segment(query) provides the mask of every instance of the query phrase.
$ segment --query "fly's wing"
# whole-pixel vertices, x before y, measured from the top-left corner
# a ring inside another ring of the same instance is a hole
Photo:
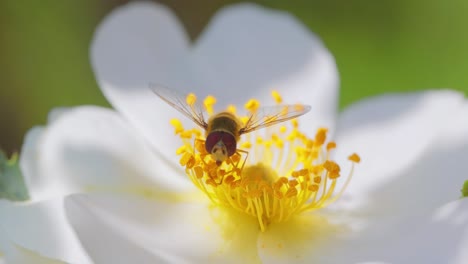
[[[246,122],[244,127],[240,129],[239,134],[243,134],[251,132],[255,130],[259,129],[280,123],[300,116],[310,111],[311,107],[308,105],[277,105],[273,106],[262,107],[250,115]]]
[[[202,104],[197,101],[189,105],[186,100],[186,97],[179,94],[177,91],[169,89],[161,85],[151,83],[149,86],[152,91],[153,92],[164,101],[197,124],[201,127],[206,130],[208,125],[205,120],[203,112],[204,112],[204,108]]]

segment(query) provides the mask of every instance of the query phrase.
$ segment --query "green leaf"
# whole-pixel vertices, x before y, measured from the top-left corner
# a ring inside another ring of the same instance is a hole
[[[462,190],[461,188],[462,198],[468,197],[468,180],[466,180],[463,185]]]
[[[19,167],[18,156],[19,155],[15,154],[9,159],[3,151],[0,151],[0,199],[7,199],[15,201],[23,201],[29,199],[29,195],[22,175]]]

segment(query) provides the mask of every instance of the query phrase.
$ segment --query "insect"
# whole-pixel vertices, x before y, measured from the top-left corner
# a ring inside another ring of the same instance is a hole
[[[196,101],[188,103],[186,97],[182,96],[177,92],[156,84],[150,84],[151,90],[164,101],[197,124],[199,126],[204,129],[206,138],[205,145],[205,150],[209,153],[219,166],[238,151],[237,144],[241,135],[298,117],[310,111],[311,106],[305,105],[279,105],[263,107],[254,112],[250,113],[246,122],[242,123],[238,117],[232,113],[227,111],[220,112],[213,115],[206,121],[204,114],[204,105]]]

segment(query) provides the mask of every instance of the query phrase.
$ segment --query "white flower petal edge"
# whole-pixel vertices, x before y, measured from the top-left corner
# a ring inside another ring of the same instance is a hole
[[[363,159],[339,206],[362,206],[362,202],[369,198],[368,194],[381,185],[385,184],[402,175],[420,159],[428,148],[434,144],[443,127],[448,125],[452,117],[462,110],[462,106],[465,101],[462,94],[448,90],[430,91],[408,94],[397,94],[381,96],[360,102],[346,109],[339,118],[336,139],[338,146],[335,157],[339,164],[343,164],[342,171],[349,171],[348,163],[344,162],[351,151],[357,152]]]
[[[45,201],[34,203],[15,203],[4,200],[0,200],[0,252],[5,255],[6,260],[10,263],[62,263],[48,258],[57,259],[73,263],[91,263],[89,259],[65,218],[63,200],[58,199],[50,201]]]
[[[339,80],[334,58],[318,37],[311,32],[294,17],[288,13],[266,8],[253,4],[238,4],[224,8],[215,15],[208,26],[195,44],[192,54],[191,68],[192,75],[198,78],[204,92],[216,95],[222,105],[232,103],[242,106],[251,96],[260,99],[262,103],[273,104],[270,94],[271,90],[276,89],[282,94],[285,103],[299,103],[310,104],[313,108],[311,112],[307,114],[307,118],[303,118],[302,128],[312,134],[318,126],[325,126],[330,128],[334,125],[337,106]]]
[[[222,105],[232,103],[242,107],[246,100],[254,96],[263,99],[270,96],[270,90],[277,89],[282,92],[287,103],[303,103],[313,105],[314,110],[303,123],[304,128],[313,132],[316,126],[333,126],[337,104],[338,78],[334,59],[318,38],[310,33],[291,16],[249,4],[236,5],[222,10],[213,20],[206,31],[195,44],[193,49],[189,49],[186,35],[172,13],[162,6],[148,3],[132,2],[111,13],[97,29],[93,43],[91,59],[98,83],[111,104],[140,130],[159,152],[176,164],[177,160],[172,151],[178,146],[174,141],[166,139],[173,137],[172,128],[168,122],[170,118],[181,116],[152,93],[147,86],[151,82],[162,84],[182,92],[196,92],[201,99],[209,93],[217,97]],[[285,39],[294,46],[292,48],[281,45]],[[289,101],[300,97],[301,102]]]
[[[23,149],[21,165],[33,199],[44,199],[76,192],[103,191],[118,192],[137,192],[149,194],[153,191],[179,191],[193,188],[183,176],[179,168],[172,168],[167,165],[167,161],[161,160],[133,130],[128,123],[112,110],[90,106],[74,108],[68,111],[46,128],[35,128],[29,133]]]
[[[188,75],[181,71],[179,64],[188,52],[188,39],[182,27],[174,15],[164,6],[147,2],[133,2],[116,9],[104,19],[96,31],[91,47],[91,60],[97,81],[107,100],[131,122],[134,127],[141,129],[158,153],[162,153],[166,159],[170,160],[173,164],[177,164],[177,159],[174,154],[174,150],[178,147],[177,141],[167,140],[174,137],[173,130],[169,123],[170,118],[180,115],[177,112],[164,104],[149,88],[150,83],[164,84],[169,87],[184,86],[191,81],[182,80]]]
[[[41,149],[39,145],[46,129],[46,126],[35,126],[26,133],[23,145],[22,146],[19,163],[29,193],[30,201],[36,201],[59,195],[60,191],[49,188],[51,183],[47,177],[41,177],[37,172],[39,168],[39,157],[41,156],[40,149]],[[50,125],[58,119],[62,114],[66,113],[69,108],[55,108],[50,111],[48,115],[48,125]]]
[[[458,106],[456,111],[451,112],[443,119],[438,119],[435,115],[433,121],[442,127],[433,128],[439,130],[434,134],[430,143],[409,167],[401,170],[396,176],[374,185],[370,191],[365,193],[369,202],[354,210],[355,215],[368,215],[368,221],[384,221],[384,219],[394,219],[396,215],[400,218],[410,217],[415,218],[425,215],[437,208],[460,197],[460,190],[463,183],[468,178],[464,172],[468,171],[468,164],[465,160],[468,156],[468,101],[465,100],[463,104]]]
[[[233,229],[220,229],[219,224],[219,208],[210,209],[206,199],[193,201],[189,200],[183,202],[163,199],[151,200],[129,195],[82,194],[69,196],[66,201],[66,208],[67,214],[82,243],[96,263],[205,263],[251,263],[258,260],[255,247],[258,229],[252,220],[247,226],[256,230],[244,230],[238,233],[241,223],[229,223]],[[248,255],[249,251],[256,255]]]

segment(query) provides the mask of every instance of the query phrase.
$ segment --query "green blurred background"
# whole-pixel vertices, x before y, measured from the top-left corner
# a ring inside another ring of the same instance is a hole
[[[409,91],[431,88],[452,88],[468,92],[468,33],[468,1],[462,0],[437,1],[433,0],[390,0],[382,1],[368,0],[276,1],[255,1],[260,4],[291,12],[321,37],[335,56],[341,74],[342,86],[340,106],[344,107],[362,98],[386,92]],[[91,0],[63,1],[44,0],[40,1],[2,0],[0,7],[0,147],[10,153],[20,150],[22,139],[26,131],[34,125],[45,123],[48,111],[54,107],[87,104],[108,105],[99,90],[90,67],[88,53],[90,40],[97,24],[113,8],[126,2],[122,0],[95,1]],[[193,39],[199,34],[213,13],[222,6],[237,1],[197,1],[167,0],[162,2],[170,6],[184,23]]]

